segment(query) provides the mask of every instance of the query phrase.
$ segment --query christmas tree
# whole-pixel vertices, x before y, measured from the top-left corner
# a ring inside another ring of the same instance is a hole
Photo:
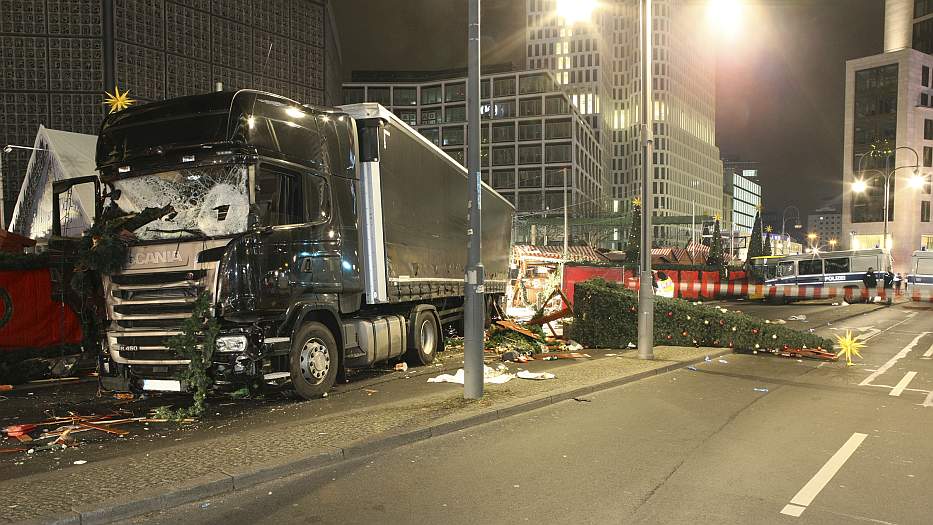
[[[714,223],[713,233],[711,238],[709,255],[707,259],[707,265],[716,267],[719,271],[721,276],[726,276],[726,264],[724,256],[723,245],[719,218],[717,217]]]
[[[632,202],[632,221],[630,227],[627,241],[625,247],[625,262],[635,264],[639,263],[640,251],[640,235],[641,213],[641,205],[640,200],[636,198]]]
[[[763,250],[762,255],[769,256],[773,255],[771,240],[771,234],[767,233],[764,240]]]
[[[746,260],[750,260],[754,257],[758,257],[763,255],[763,242],[761,232],[761,224],[760,209],[756,214],[751,234],[749,241]]]

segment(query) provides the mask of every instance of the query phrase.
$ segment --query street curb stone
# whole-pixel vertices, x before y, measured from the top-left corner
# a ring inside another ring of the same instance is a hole
[[[595,384],[547,395],[537,399],[483,412],[437,425],[400,434],[395,434],[343,448],[330,447],[289,457],[270,466],[233,468],[186,481],[166,492],[136,494],[82,507],[63,515],[19,522],[23,524],[83,525],[108,523],[178,506],[211,497],[248,488],[264,482],[310,471],[393,449],[406,445],[503,419],[565,401],[666,373],[704,361],[705,357],[686,361],[680,361],[624,377],[607,380]],[[731,349],[707,354],[711,358],[731,354]]]

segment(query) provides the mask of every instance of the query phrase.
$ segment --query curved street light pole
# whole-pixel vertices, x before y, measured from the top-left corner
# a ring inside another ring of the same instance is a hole
[[[913,148],[908,146],[899,146],[890,150],[896,154],[896,150],[903,149],[911,151],[915,156],[915,165],[900,166],[889,170],[888,165],[888,161],[891,155],[885,155],[885,168],[883,172],[879,170],[861,170],[862,162],[868,154],[867,153],[860,155],[857,172],[862,173],[869,171],[878,173],[883,176],[884,184],[883,225],[883,233],[881,245],[883,249],[888,249],[888,241],[887,237],[889,214],[890,188],[890,181],[893,175],[898,169],[907,168],[913,168],[915,174],[918,172],[920,163],[919,153]],[[874,180],[874,176],[869,180]]]
[[[799,208],[794,205],[790,205],[785,208],[782,213],[782,226],[781,235],[782,241],[784,245],[784,255],[786,255],[789,247],[789,241],[785,235],[785,229],[787,217],[787,212],[793,208],[796,218],[797,224],[799,224],[801,219],[800,214]]]

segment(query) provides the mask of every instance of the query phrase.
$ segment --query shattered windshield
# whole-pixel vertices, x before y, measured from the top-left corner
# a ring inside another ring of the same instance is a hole
[[[203,236],[223,236],[246,231],[249,208],[248,187],[248,167],[241,165],[227,165],[190,168],[118,180],[113,182],[114,189],[121,191],[116,203],[124,212],[138,213],[148,207],[163,207],[170,204],[174,211],[161,219],[150,223],[135,232],[139,240],[161,240]]]

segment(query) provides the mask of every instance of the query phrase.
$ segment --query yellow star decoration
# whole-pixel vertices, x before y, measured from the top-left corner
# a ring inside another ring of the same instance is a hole
[[[773,227],[769,225],[765,228],[765,231],[769,233],[773,232]]]
[[[640,198],[634,198],[632,201],[632,205],[635,206],[639,206],[641,205],[641,201]]]
[[[846,366],[853,366],[852,358],[853,354],[861,359],[862,357],[858,349],[864,348],[865,344],[852,337],[850,331],[847,331],[844,337],[840,336],[837,336],[837,344],[840,349],[836,356],[836,357],[845,356],[846,360]]]
[[[760,212],[761,211],[763,210],[763,205],[759,204],[755,206],[756,210]]]
[[[107,97],[103,103],[109,106],[109,113],[113,113],[127,108],[137,101],[134,100],[128,97],[129,89],[121,93],[116,85],[113,94],[109,92],[104,92]]]
[[[717,213],[716,212],[713,216],[714,220],[718,222],[721,221],[722,217],[721,214]]]

